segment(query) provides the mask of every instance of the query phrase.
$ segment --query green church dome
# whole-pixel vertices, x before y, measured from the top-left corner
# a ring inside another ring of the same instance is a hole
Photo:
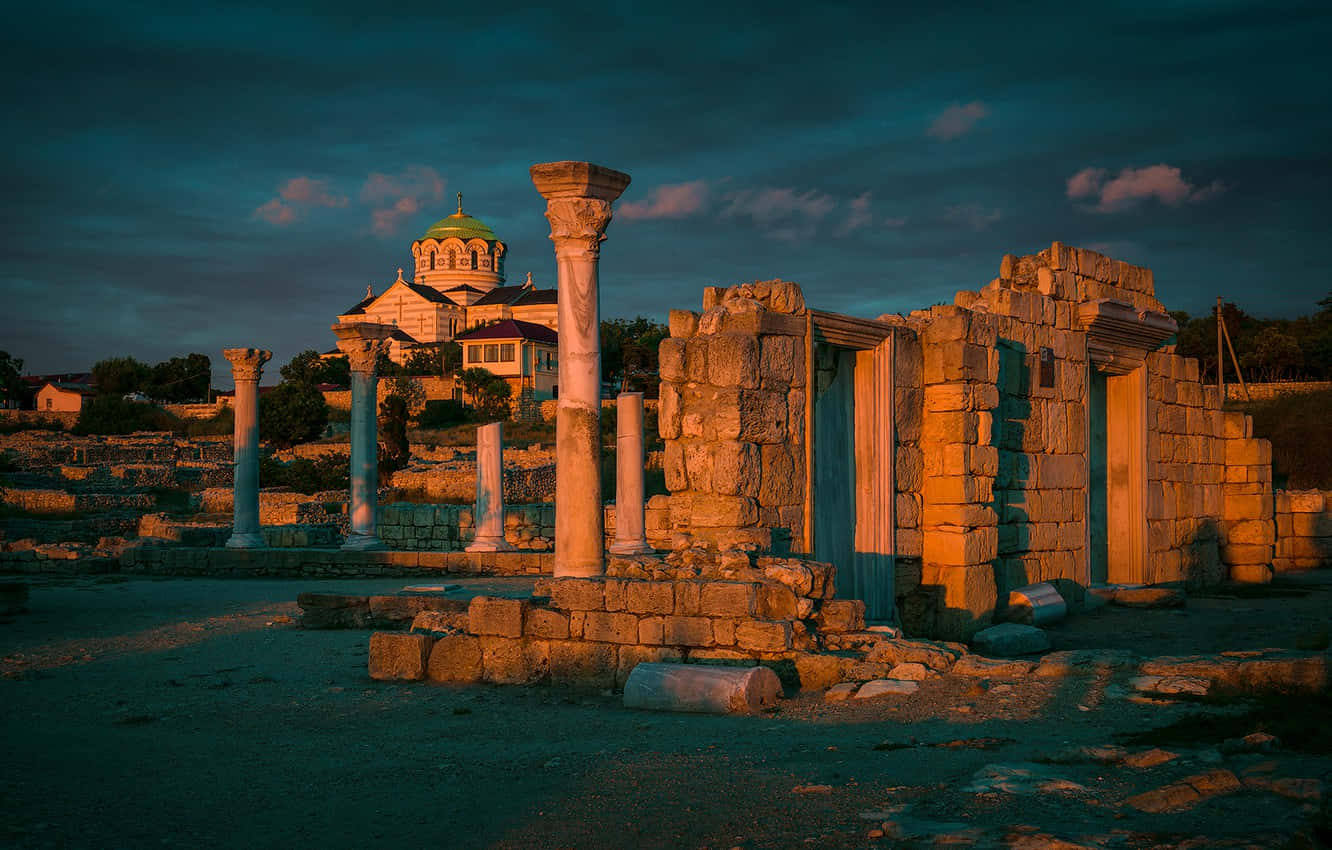
[[[467,241],[474,238],[478,238],[491,242],[498,241],[497,237],[488,225],[478,219],[462,213],[461,194],[459,192],[458,212],[440,220],[429,227],[422,238],[434,238],[438,240],[454,237]]]

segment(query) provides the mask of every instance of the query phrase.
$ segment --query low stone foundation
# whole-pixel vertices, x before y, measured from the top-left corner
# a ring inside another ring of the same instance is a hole
[[[479,596],[472,599],[465,615],[422,616],[409,634],[378,633],[371,641],[370,672],[375,678],[464,682],[526,683],[542,681],[602,688],[622,686],[633,666],[642,661],[684,661],[714,663],[767,663],[804,687],[824,687],[842,680],[843,666],[855,660],[821,653],[861,648],[885,638],[884,632],[865,631],[863,601],[835,599],[835,569],[829,564],[786,558],[752,558],[742,553],[707,553],[691,548],[659,557],[611,559],[605,577],[540,579],[530,600]],[[881,662],[882,673],[894,666]]]
[[[1308,490],[1277,492],[1275,499],[1276,541],[1273,568],[1277,573],[1332,565],[1332,491]]]
[[[338,549],[302,548],[253,550],[175,546],[143,546],[125,550],[120,557],[120,571],[132,574],[225,577],[433,577],[452,573],[474,575],[512,576],[550,574],[553,568],[553,554],[525,552],[476,553],[458,552],[346,551]]]

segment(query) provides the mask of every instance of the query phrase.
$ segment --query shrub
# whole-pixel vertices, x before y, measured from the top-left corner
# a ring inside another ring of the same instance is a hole
[[[418,427],[429,429],[443,429],[466,423],[470,417],[468,409],[459,401],[450,399],[427,401],[417,420]]]
[[[189,437],[230,435],[234,433],[234,410],[229,407],[224,407],[211,417],[206,419],[191,419],[184,423],[184,434]]]
[[[407,435],[408,403],[401,395],[391,394],[381,403],[380,410],[378,452],[377,456],[379,481],[381,486],[390,482],[393,472],[406,467],[410,458],[410,446]]]
[[[175,431],[181,427],[180,421],[169,413],[149,403],[130,401],[119,396],[103,395],[88,400],[84,405],[72,430],[74,434],[87,435],[91,434],[104,435],[128,434],[137,431]]]
[[[349,464],[344,456],[333,453],[326,453],[315,459],[297,458],[286,464],[269,456],[260,457],[260,482],[263,487],[287,487],[296,492],[311,494],[326,490],[346,490],[349,486]]]
[[[296,444],[312,441],[321,435],[328,421],[328,407],[322,394],[312,384],[294,383],[283,383],[260,399],[260,436],[278,447],[286,448]]]
[[[1296,393],[1278,396],[1272,399],[1228,406],[1240,409],[1252,416],[1254,436],[1271,440],[1274,484],[1278,489],[1332,489],[1332,442],[1327,439],[1328,422],[1332,420],[1332,390],[1308,393]]]

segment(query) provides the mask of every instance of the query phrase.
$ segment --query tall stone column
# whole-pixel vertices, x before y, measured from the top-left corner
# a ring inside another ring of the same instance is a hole
[[[634,555],[652,551],[645,538],[645,509],[643,398],[642,392],[623,392],[618,395],[616,408],[617,436],[616,493],[615,508],[616,536],[609,550],[616,555]]]
[[[340,350],[348,356],[351,373],[350,458],[350,531],[342,547],[346,550],[368,550],[385,548],[376,534],[376,517],[378,478],[377,461],[377,387],[376,362],[393,330],[392,326],[373,323],[347,323],[332,326]]]
[[[271,357],[270,351],[248,348],[224,349],[223,354],[232,364],[235,392],[233,405],[234,423],[233,532],[226,542],[226,548],[259,548],[265,545],[260,529],[259,510],[259,463],[258,386],[263,366]]]
[[[506,541],[504,534],[504,513],[502,453],[503,448],[502,423],[494,422],[477,428],[476,463],[476,500],[474,508],[475,536],[473,543],[466,547],[467,552],[487,552],[510,551],[515,548]]]
[[[604,573],[604,525],[600,476],[600,361],[598,267],[599,249],[612,215],[611,206],[631,181],[628,175],[586,162],[566,161],[533,165],[529,172],[537,191],[545,198],[557,262],[559,345],[556,465],[555,576],[596,576]]]

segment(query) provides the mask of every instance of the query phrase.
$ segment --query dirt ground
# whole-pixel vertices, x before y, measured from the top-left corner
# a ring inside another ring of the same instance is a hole
[[[1121,681],[1108,678],[977,680],[951,676],[928,680],[915,695],[828,704],[819,693],[795,694],[773,714],[746,718],[627,711],[615,695],[537,688],[374,683],[365,672],[369,631],[302,631],[292,623],[300,590],[383,592],[401,588],[404,581],[159,580],[108,578],[32,578],[31,610],[0,623],[0,846],[27,847],[745,847],[1316,847],[1332,759],[1304,741],[1286,741],[1270,752],[1236,752],[1208,733],[1145,757],[1152,745],[1124,742],[1123,733],[1154,729],[1200,712],[1230,718],[1246,706],[1137,701]],[[1295,596],[1192,599],[1183,612],[1104,609],[1054,629],[1056,648],[1113,646],[1157,653],[1289,645],[1328,625],[1330,589],[1322,580]],[[1241,782],[1172,813],[1152,814],[1125,800],[1176,782],[1219,771]],[[521,592],[503,581],[479,584],[487,592]]]

